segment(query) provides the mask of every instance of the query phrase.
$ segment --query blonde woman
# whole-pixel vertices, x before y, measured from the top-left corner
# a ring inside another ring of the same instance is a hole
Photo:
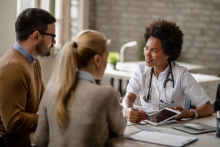
[[[126,120],[123,116],[122,112],[122,108],[119,103],[119,98],[120,96],[118,92],[110,86],[101,86],[96,84],[94,79],[99,79],[103,77],[107,62],[108,50],[107,46],[109,42],[103,34],[93,30],[87,30],[78,34],[75,41],[66,44],[58,55],[57,61],[57,65],[41,102],[39,110],[39,119],[37,129],[34,138],[35,143],[37,147],[45,147],[43,146],[56,147],[100,147],[105,146],[107,139],[111,136],[122,136],[126,125]]]

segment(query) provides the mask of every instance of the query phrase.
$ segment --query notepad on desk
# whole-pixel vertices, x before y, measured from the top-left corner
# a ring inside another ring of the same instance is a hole
[[[199,138],[193,137],[189,137],[177,135],[165,133],[159,132],[147,131],[145,130],[128,136],[125,136],[126,139],[128,139],[140,141],[152,143],[157,144],[169,146],[174,146],[179,147],[187,145],[196,141]]]

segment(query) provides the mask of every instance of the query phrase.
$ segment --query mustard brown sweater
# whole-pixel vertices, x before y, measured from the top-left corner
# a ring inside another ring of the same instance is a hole
[[[5,142],[6,146],[14,146],[18,147],[20,146],[25,147],[29,147],[31,142],[29,137],[30,133],[35,131],[37,125],[38,117],[37,113],[39,106],[40,100],[44,90],[44,86],[42,81],[40,64],[38,60],[33,64],[32,64],[16,50],[14,48],[10,48],[6,53],[0,60],[0,133],[3,138]]]

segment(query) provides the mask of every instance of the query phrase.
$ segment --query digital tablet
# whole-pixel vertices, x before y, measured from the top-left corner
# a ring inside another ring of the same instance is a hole
[[[146,120],[145,121],[150,124],[155,125],[155,126],[165,122],[173,118],[177,115],[181,113],[180,112],[169,108],[165,108],[161,110],[148,116],[148,119]]]

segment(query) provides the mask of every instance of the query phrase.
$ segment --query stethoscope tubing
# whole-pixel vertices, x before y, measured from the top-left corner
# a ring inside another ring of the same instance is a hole
[[[144,101],[148,103],[152,102],[151,101],[151,94],[152,86],[151,88],[152,81],[152,77],[154,72],[154,68],[152,66],[151,71],[151,73],[148,87],[147,94],[146,96],[143,96]],[[169,70],[166,76],[166,79],[165,79],[163,87],[166,88],[166,85],[168,81],[171,81],[173,83],[172,86],[174,89],[174,81],[173,74],[172,70],[171,61],[168,61],[169,66]],[[170,104],[168,103],[166,103],[161,100],[159,101],[166,104]],[[171,100],[170,99],[170,103],[172,103],[175,101]],[[171,79],[169,79],[169,75],[171,75]]]

